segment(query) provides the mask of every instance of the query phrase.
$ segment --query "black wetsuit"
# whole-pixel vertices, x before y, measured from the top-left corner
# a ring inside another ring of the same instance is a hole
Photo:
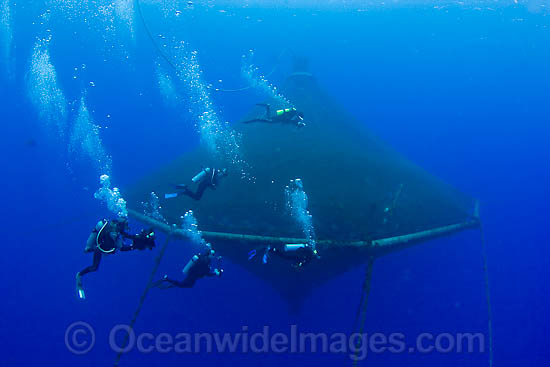
[[[276,255],[284,259],[295,261],[293,265],[295,267],[301,267],[305,265],[311,261],[315,255],[314,249],[310,246],[305,246],[298,249],[294,251],[286,251],[283,245],[276,247],[268,247],[268,252]]]
[[[161,286],[163,283],[167,283],[174,287],[185,288],[192,288],[197,280],[204,277],[211,277],[220,275],[220,270],[212,268],[211,264],[212,260],[212,256],[209,254],[198,254],[190,261],[190,265],[187,271],[185,278],[181,281],[176,280],[166,277],[153,285],[157,286]]]
[[[117,245],[121,235],[116,224],[115,225],[110,220],[101,231],[101,235],[97,227],[93,229],[87,242],[86,252],[93,252],[93,263],[79,272],[78,274],[82,276],[88,273],[97,271],[101,262],[103,252],[97,247],[96,241],[100,244],[101,248],[106,251],[110,251],[116,249]]]
[[[93,264],[85,268],[78,273],[81,277],[82,276],[88,273],[97,271],[101,262],[102,254],[99,250],[95,250],[94,252],[93,259]]]
[[[194,192],[187,187],[188,186],[183,186],[182,194],[183,194],[197,201],[201,199],[206,189],[209,188],[215,190],[217,185],[218,185],[221,177],[225,176],[224,170],[219,170],[212,168],[214,170],[214,174],[208,174],[202,179],[198,185],[197,190]]]
[[[293,124],[299,126],[303,126],[303,113],[299,112],[294,108],[285,109],[282,114],[271,115],[271,110],[269,104],[257,104],[257,105],[266,107],[266,118],[257,118],[245,121],[243,123],[263,122],[268,123],[286,123]]]
[[[146,248],[152,249],[155,246],[153,237],[146,237],[146,232],[136,235],[129,234],[120,228],[118,224],[117,224],[110,221],[100,233],[96,227],[91,233],[88,242],[86,252],[93,252],[93,263],[79,272],[78,274],[82,276],[88,273],[97,271],[100,265],[103,253],[97,246],[96,239],[99,243],[102,249],[110,253],[114,253],[118,250],[123,251],[129,251],[137,249],[142,250]],[[128,245],[123,243],[124,238],[132,240],[132,244]],[[99,239],[96,238],[99,235]]]

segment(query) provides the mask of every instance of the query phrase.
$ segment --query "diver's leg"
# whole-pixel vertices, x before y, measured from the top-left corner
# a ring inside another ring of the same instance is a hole
[[[187,196],[197,201],[200,200],[200,197],[194,192],[188,189],[187,189],[182,192],[182,193]]]
[[[163,279],[151,283],[150,288],[155,287],[163,290],[179,286],[177,281],[169,279],[166,275]]]
[[[200,184],[197,192],[194,192],[187,187],[186,187],[182,190],[181,194],[185,195],[195,200],[199,201],[202,195],[202,191],[199,196],[200,188]]]
[[[249,123],[260,122],[269,123],[273,122],[272,120],[265,118],[257,118],[255,119],[250,120],[246,121],[243,121],[243,123]]]
[[[83,289],[82,280],[82,276],[88,273],[97,271],[99,267],[101,260],[102,255],[99,251],[95,251],[94,253],[93,260],[93,264],[85,268],[81,271],[76,274],[76,288],[78,296],[81,299],[85,299],[85,293]]]
[[[274,121],[267,119],[263,119],[257,118],[259,119],[255,119],[242,122],[244,123],[248,123],[259,122],[270,123]]]
[[[172,279],[167,278],[165,281],[174,287],[185,288],[184,281],[179,281]]]
[[[197,201],[201,199],[203,194],[206,189],[206,188],[211,185],[206,181],[202,181],[199,185],[196,192],[191,191],[190,189],[186,188],[182,193],[191,198]]]
[[[94,252],[93,260],[93,264],[85,268],[77,274],[80,276],[82,276],[88,273],[97,271],[99,267],[101,260],[102,256],[101,252],[98,251]]]
[[[166,285],[164,288],[178,287],[179,288],[190,288],[193,286],[194,282],[189,281],[188,278],[184,279],[183,281],[179,281],[166,277],[159,282],[161,282]]]
[[[204,181],[200,183],[195,194],[195,200],[199,200],[201,199],[203,195],[205,190],[210,186],[211,186],[209,182],[205,181]]]
[[[179,282],[178,283],[180,288],[192,288],[194,285],[196,281],[196,279],[191,279],[190,277],[186,277],[183,281]]]
[[[166,193],[164,196],[165,199],[177,198],[181,193],[181,191],[179,192]],[[185,184],[176,184],[174,186],[176,190],[182,190],[184,191],[188,189],[187,185]]]
[[[162,280],[153,281],[155,282],[150,283],[149,288],[163,288],[164,280],[165,279],[160,279]]]

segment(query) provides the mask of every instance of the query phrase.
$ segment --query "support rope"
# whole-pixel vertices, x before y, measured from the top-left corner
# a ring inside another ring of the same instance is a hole
[[[128,332],[125,336],[123,346],[117,355],[114,363],[114,367],[118,367],[121,357],[128,343],[130,334],[133,331],[134,325],[140,313],[145,300],[154,278],[159,267],[161,261],[164,255],[168,244],[170,239],[170,234],[168,234],[164,243],[156,259],[147,284],[140,298],[138,306],[135,311],[133,315],[132,319],[129,325]]]
[[[486,299],[487,304],[488,320],[489,358],[489,367],[493,367],[493,356],[494,352],[493,347],[493,331],[492,308],[490,294],[490,287],[488,269],[487,251],[486,244],[485,236],[482,223],[480,221],[479,227],[481,239],[482,253],[484,276]]]
[[[374,261],[374,257],[370,256],[368,261],[366,270],[365,279],[363,284],[362,295],[360,303],[356,314],[356,318],[355,323],[357,324],[359,319],[359,335],[363,335],[366,319],[366,314],[370,292],[371,291],[372,275]],[[356,367],[358,364],[358,358],[359,348],[357,348],[353,361],[353,366]],[[363,343],[362,339],[357,343]],[[359,347],[361,345],[356,345]]]
[[[141,6],[140,0],[135,0],[137,11],[141,22],[145,31],[153,46],[159,55],[175,70],[176,74],[179,74],[179,70],[176,66],[170,59],[161,49],[158,45],[149,28],[146,22],[142,11]],[[277,70],[280,65],[280,61],[283,55],[289,50],[285,48],[279,55],[273,68],[265,77],[268,78]],[[253,85],[249,85],[244,87],[233,89],[229,89],[215,88],[215,91],[224,92],[238,92],[247,90],[256,87]]]
[[[177,68],[173,62],[164,54],[156,42],[145,20],[141,7],[140,0],[136,0],[136,7],[142,24],[145,30],[148,37],[159,55],[175,70],[176,74],[180,74]]]

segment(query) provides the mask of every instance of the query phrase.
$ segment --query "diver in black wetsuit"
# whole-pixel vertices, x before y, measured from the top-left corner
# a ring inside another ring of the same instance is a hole
[[[283,244],[275,246],[268,246],[265,250],[262,260],[264,264],[267,264],[270,255],[273,254],[281,258],[291,261],[294,268],[300,268],[306,265],[314,258],[319,258],[318,252],[313,245],[301,243],[303,244]],[[249,251],[249,260],[256,256],[257,252],[256,250]]]
[[[243,123],[263,122],[268,123],[277,123],[290,124],[295,125],[299,127],[305,126],[304,119],[304,114],[296,110],[296,108],[288,108],[276,110],[274,115],[271,114],[271,106],[268,104],[256,104],[266,108],[266,118],[257,118],[245,121]]]
[[[155,235],[152,230],[146,231],[144,230],[140,233],[134,235],[127,233],[128,227],[127,219],[123,218],[118,218],[111,220],[102,220],[98,222],[90,234],[86,244],[85,253],[93,253],[93,264],[85,268],[76,274],[76,287],[79,298],[84,299],[85,296],[82,285],[82,276],[88,273],[97,271],[103,254],[114,254],[117,250],[124,251],[151,249],[155,246]],[[131,240],[130,245],[124,242],[125,238]]]
[[[170,278],[166,275],[160,280],[152,284],[152,287],[157,287],[163,289],[175,287],[184,288],[192,288],[197,280],[204,277],[208,277],[221,276],[224,270],[212,265],[212,260],[216,258],[215,253],[212,249],[208,248],[205,252],[194,255],[183,270],[185,277],[182,281],[175,280]]]
[[[174,193],[165,194],[165,199],[175,198],[183,194],[197,201],[201,199],[205,190],[208,188],[214,189],[215,190],[220,181],[221,178],[227,176],[227,169],[219,169],[207,167],[202,169],[196,176],[192,178],[192,182],[198,182],[198,186],[196,192],[189,189],[187,185],[183,184],[176,185],[176,189],[182,190]]]

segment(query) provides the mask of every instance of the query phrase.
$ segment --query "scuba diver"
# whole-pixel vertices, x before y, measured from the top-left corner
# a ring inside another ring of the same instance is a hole
[[[227,169],[219,169],[207,167],[202,169],[199,173],[192,178],[192,182],[197,183],[198,181],[198,185],[196,193],[189,189],[187,185],[183,184],[176,185],[176,188],[181,191],[165,194],[165,199],[175,198],[181,195],[181,194],[186,195],[193,199],[197,201],[200,200],[204,192],[208,187],[215,190],[220,181],[221,178],[227,176]]]
[[[212,260],[215,259],[219,261],[222,257],[215,257],[215,252],[209,246],[204,252],[194,255],[184,268],[182,271],[185,277],[182,281],[175,280],[170,278],[166,275],[160,280],[155,282],[150,286],[165,289],[176,287],[181,288],[192,288],[197,280],[206,277],[222,276],[223,270],[219,266],[215,267],[212,264]]]
[[[262,106],[266,108],[266,118],[257,118],[245,121],[243,123],[263,122],[270,123],[276,123],[291,124],[295,125],[299,127],[305,126],[304,119],[304,113],[297,111],[294,107],[276,110],[274,115],[271,114],[271,106],[268,104],[263,104],[261,103],[257,106]]]
[[[82,285],[82,276],[88,273],[97,271],[103,254],[113,254],[118,250],[122,251],[143,250],[147,248],[150,250],[155,246],[155,233],[151,230],[142,230],[141,233],[134,235],[127,233],[128,227],[128,222],[126,218],[117,218],[110,220],[104,219],[99,221],[89,235],[84,252],[88,253],[93,251],[93,264],[85,268],[76,274],[76,287],[79,298],[85,299],[85,294]],[[125,239],[132,240],[129,244],[125,243]]]
[[[320,258],[314,245],[305,243],[299,244],[283,244],[275,246],[269,246],[265,249],[262,261],[266,265],[271,254],[277,255],[281,258],[292,261],[292,266],[297,269],[301,268],[310,262],[314,258]],[[249,260],[255,257],[257,253],[256,249],[249,252]]]

